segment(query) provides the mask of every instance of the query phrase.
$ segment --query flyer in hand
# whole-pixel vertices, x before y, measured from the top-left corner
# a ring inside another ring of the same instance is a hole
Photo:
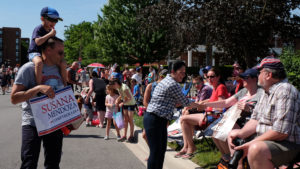
[[[73,122],[81,118],[81,114],[76,100],[73,92],[70,86],[68,86],[55,92],[55,98],[51,99],[47,96],[43,96],[29,100],[31,107],[32,111],[39,136],[46,135],[72,123]]]
[[[223,118],[211,129],[214,130],[213,137],[223,141],[226,141],[227,137],[229,133],[232,129],[237,120],[240,116],[241,112],[241,110],[237,108],[237,104],[235,104],[225,112]]]

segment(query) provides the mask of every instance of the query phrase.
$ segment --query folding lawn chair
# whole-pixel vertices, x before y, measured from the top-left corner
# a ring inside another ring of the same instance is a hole
[[[214,134],[213,133],[212,127],[214,127],[222,118],[221,112],[216,114],[215,113],[207,115],[207,112],[205,116],[205,118],[200,126],[197,126],[196,125],[195,130],[199,130],[198,134],[196,134],[196,138],[202,141],[203,143],[203,140],[208,144],[211,149],[215,149],[216,147],[212,140],[207,138],[210,137]]]
[[[182,94],[183,92],[184,96],[187,96],[189,93],[193,85],[192,86],[192,82],[188,82],[184,83],[184,85],[182,89]]]

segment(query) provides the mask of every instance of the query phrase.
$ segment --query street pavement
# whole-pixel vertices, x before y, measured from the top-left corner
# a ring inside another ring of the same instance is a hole
[[[141,129],[135,126],[135,136],[138,143],[121,143],[116,141],[116,133],[114,129],[111,129],[109,140],[104,140],[105,133],[105,129],[93,127],[87,127],[83,124],[78,130],[74,131],[73,130],[69,136],[64,137],[63,146],[63,153],[60,165],[61,169],[146,169],[146,163],[145,159],[149,156],[149,149],[146,143],[141,136]],[[0,169],[19,169],[21,164],[20,154],[21,146],[21,111],[20,104],[14,105],[10,103],[10,93],[3,95],[0,91]],[[176,152],[168,148],[165,157],[163,169],[199,169],[202,168],[189,160],[174,158]],[[44,160],[43,151],[42,147],[39,160],[38,169],[42,169]],[[122,130],[120,134],[124,134]]]
[[[94,127],[85,127],[83,124],[78,130],[74,131],[68,136],[64,138],[63,147],[63,153],[61,161],[61,169],[138,169],[142,169],[146,168],[144,164],[127,148],[126,144],[121,143],[116,141],[116,137],[114,133],[110,132],[110,140],[104,140],[105,133],[105,129],[102,129]],[[19,105],[14,105],[10,103],[10,95],[3,95],[0,91],[0,136],[0,169],[16,169],[20,168],[21,160],[20,161],[21,138],[21,109]],[[44,158],[42,148],[41,151],[38,168],[42,169]]]

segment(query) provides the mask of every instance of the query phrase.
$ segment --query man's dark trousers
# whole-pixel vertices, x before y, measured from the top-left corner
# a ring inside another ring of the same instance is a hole
[[[41,142],[43,142],[44,152],[45,161],[44,162],[45,169],[59,169],[59,164],[61,159],[63,134],[60,129],[58,130],[49,134],[39,137],[37,131],[38,130],[34,127],[29,125],[24,125],[26,126],[22,126],[22,137],[21,158],[22,162],[21,169],[36,169],[37,167],[39,155],[40,154]]]

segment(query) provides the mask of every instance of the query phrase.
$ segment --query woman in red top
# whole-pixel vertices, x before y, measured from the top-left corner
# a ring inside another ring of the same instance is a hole
[[[183,135],[184,142],[184,146],[183,147],[175,156],[175,158],[181,157],[184,158],[189,158],[193,157],[194,153],[196,150],[196,148],[193,142],[193,138],[194,130],[195,126],[201,126],[205,117],[206,113],[197,113],[199,114],[194,114],[186,115],[181,117],[181,127]],[[227,89],[224,84],[221,83],[221,78],[220,71],[217,69],[213,68],[208,71],[207,76],[208,81],[213,88],[212,96],[208,99],[201,102],[203,103],[208,102],[211,102],[223,100],[229,97],[229,95],[227,91]],[[207,111],[212,111],[212,108],[207,107]],[[222,111],[222,109],[214,109],[217,111]]]

